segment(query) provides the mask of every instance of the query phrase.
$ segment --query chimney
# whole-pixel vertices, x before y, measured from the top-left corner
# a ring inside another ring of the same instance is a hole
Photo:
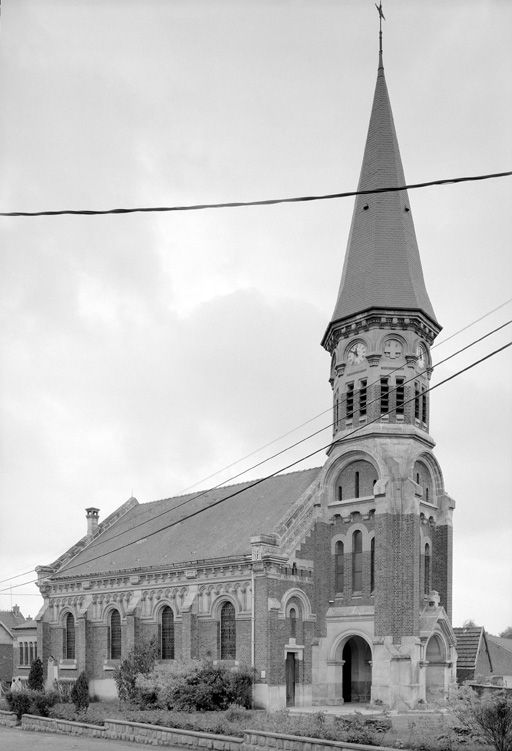
[[[87,536],[92,537],[98,528],[99,512],[98,508],[91,507],[86,509],[87,527]]]

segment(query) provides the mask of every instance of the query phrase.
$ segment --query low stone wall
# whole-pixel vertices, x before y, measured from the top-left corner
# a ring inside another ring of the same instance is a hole
[[[397,751],[388,747],[374,746],[351,743],[343,741],[334,741],[265,732],[248,730],[245,734],[243,745],[244,751],[253,751],[258,748],[258,751],[262,751],[262,747],[269,750],[290,751],[333,751],[334,748],[340,751],[351,749],[362,751]]]
[[[200,748],[205,751],[240,751],[244,741],[240,738],[178,729],[148,724],[130,722],[121,720],[105,720],[104,727],[91,724],[25,714],[22,718],[22,728],[26,730],[68,734],[122,740],[151,745],[171,746],[185,749]],[[17,716],[13,715],[15,725]]]
[[[13,727],[17,725],[17,718],[15,713],[10,711],[0,710],[0,725],[2,726]]]
[[[21,725],[22,729],[32,731],[58,733],[104,738],[106,735],[105,727],[81,722],[77,722],[54,718],[49,718],[27,714],[22,715]]]
[[[214,751],[242,751],[243,739],[230,736],[217,735],[196,731],[192,731],[140,723],[117,720],[105,720],[105,737],[156,745],[173,746],[184,748],[199,748]]]
[[[168,746],[185,749],[201,749],[201,751],[260,751],[264,748],[273,751],[341,751],[353,749],[360,751],[395,751],[389,748],[295,736],[258,731],[246,731],[243,739],[233,737],[119,720],[106,720],[103,726],[24,714],[21,725],[24,730],[59,733],[130,741],[150,745]],[[16,715],[4,711],[3,715],[12,715],[16,725]]]

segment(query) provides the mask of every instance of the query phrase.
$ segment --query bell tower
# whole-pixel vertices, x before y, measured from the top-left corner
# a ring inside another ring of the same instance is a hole
[[[401,187],[406,184],[384,71],[381,33],[377,78],[360,177],[352,220],[337,301],[321,344],[331,355],[330,383],[333,391],[333,438],[324,470],[324,510],[332,528],[333,580],[327,618],[327,638],[319,647],[331,668],[323,701],[352,699],[347,683],[357,684],[355,666],[362,648],[371,650],[371,660],[363,660],[357,669],[368,684],[369,673],[363,662],[371,664],[371,689],[363,695],[393,707],[411,707],[448,690],[455,677],[455,641],[450,623],[451,609],[452,501],[445,493],[442,474],[433,452],[435,444],[430,434],[429,383],[432,371],[430,347],[441,329],[426,290],[408,194]],[[334,665],[344,665],[336,677]]]

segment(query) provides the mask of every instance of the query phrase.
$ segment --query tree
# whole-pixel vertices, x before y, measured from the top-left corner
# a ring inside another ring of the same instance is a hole
[[[510,626],[507,628],[502,632],[498,635],[502,638],[512,639],[512,626]]]
[[[476,628],[478,627],[476,623],[475,623],[473,619],[468,619],[463,622],[463,628]]]
[[[82,671],[73,685],[71,692],[71,699],[75,705],[76,711],[86,710],[89,704],[89,699],[88,680],[85,672]]]
[[[27,682],[28,688],[34,690],[40,691],[43,690],[44,677],[43,672],[43,666],[42,662],[38,657],[32,662]]]
[[[141,644],[130,651],[126,658],[122,660],[119,666],[115,669],[113,677],[117,687],[118,695],[120,700],[133,702],[136,698],[137,694],[136,680],[138,675],[146,675],[150,673],[154,666],[158,650],[157,646],[156,639],[152,638],[150,642]]]
[[[512,751],[512,696],[503,690],[499,691],[490,689],[480,697],[467,685],[458,690],[452,705],[453,712],[462,726],[470,733],[474,740],[492,744],[497,751]]]

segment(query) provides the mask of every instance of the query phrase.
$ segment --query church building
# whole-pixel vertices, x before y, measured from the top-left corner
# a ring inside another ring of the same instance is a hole
[[[203,659],[230,666],[253,666],[255,673],[254,705],[265,707],[374,703],[405,709],[443,696],[456,680],[455,636],[450,623],[452,602],[452,499],[447,495],[430,433],[429,382],[432,370],[430,348],[440,328],[425,286],[407,190],[377,191],[406,185],[380,51],[377,78],[358,190],[365,192],[356,197],[338,297],[321,343],[330,355],[329,372],[333,398],[333,436],[324,466],[208,491],[144,503],[131,498],[100,524],[98,508],[87,508],[87,533],[52,564],[36,568],[44,605],[37,617],[38,653],[60,679],[74,679],[85,669],[93,695],[114,698],[113,669],[133,647],[156,636],[160,660]]]

